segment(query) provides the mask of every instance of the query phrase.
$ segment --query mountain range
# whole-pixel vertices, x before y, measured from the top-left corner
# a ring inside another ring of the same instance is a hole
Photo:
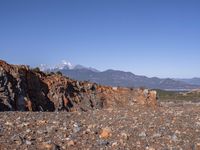
[[[194,77],[196,78],[186,79],[173,79],[175,80],[184,82],[190,84],[196,85],[200,85],[200,78]]]
[[[145,76],[137,75],[134,74],[130,72],[127,72],[118,70],[114,70],[110,69],[105,71],[100,71],[96,69],[89,67],[85,67],[81,65],[73,65],[70,63],[66,61],[62,61],[62,63],[58,65],[51,67],[47,65],[40,65],[40,69],[43,71],[48,72],[56,72],[60,71],[64,75],[76,80],[83,81],[88,81],[93,82],[104,85],[112,86],[133,87],[144,87],[153,89],[174,90],[189,90],[193,89],[200,88],[200,78],[186,79],[179,79],[163,78],[165,79],[154,77],[150,78]]]

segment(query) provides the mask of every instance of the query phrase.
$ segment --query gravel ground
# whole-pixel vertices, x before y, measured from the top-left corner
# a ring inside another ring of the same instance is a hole
[[[196,104],[168,105],[163,104],[156,109],[137,105],[131,106],[124,108],[113,108],[84,112],[73,112],[71,113],[65,112],[4,112],[0,113],[0,149],[3,150],[15,150],[13,149],[21,150],[28,149],[26,150],[45,149],[49,150],[70,149],[68,150],[78,149],[82,150],[86,149],[90,150],[105,149],[119,149],[160,150],[200,150],[200,106]]]

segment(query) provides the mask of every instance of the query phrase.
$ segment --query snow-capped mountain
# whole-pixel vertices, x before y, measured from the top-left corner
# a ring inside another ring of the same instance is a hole
[[[74,66],[69,62],[65,60],[62,60],[61,63],[55,65],[41,64],[39,66],[40,70],[43,71],[60,70],[67,69],[74,69],[75,66]]]
[[[90,67],[86,67],[81,65],[74,65],[70,62],[65,60],[62,60],[61,63],[51,66],[46,64],[41,64],[39,67],[41,71],[48,72],[53,72],[63,70],[88,70],[96,72],[100,72],[98,70]]]
[[[51,67],[49,65],[45,64],[40,64],[39,67],[41,71],[45,71],[49,69]]]
[[[69,62],[65,60],[62,60],[62,63],[59,64],[54,67],[55,68],[60,70],[65,69],[74,69],[75,66],[74,66]]]

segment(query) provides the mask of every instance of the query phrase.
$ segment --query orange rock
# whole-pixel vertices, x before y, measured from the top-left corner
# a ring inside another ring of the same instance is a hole
[[[103,128],[101,132],[99,137],[105,139],[109,138],[111,135],[111,129],[108,127],[104,128]]]
[[[36,124],[39,125],[43,125],[47,123],[47,121],[45,120],[38,120]]]
[[[200,150],[200,143],[197,143],[195,146],[195,150]]]
[[[43,150],[52,150],[53,149],[53,145],[51,144],[45,143],[43,143],[39,145],[38,148],[38,149]]]
[[[74,146],[75,144],[75,142],[71,140],[72,141],[70,141],[66,144],[69,146]]]

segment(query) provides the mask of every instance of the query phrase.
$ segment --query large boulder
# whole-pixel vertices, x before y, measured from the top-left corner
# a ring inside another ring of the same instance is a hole
[[[151,106],[156,106],[157,103],[156,98],[156,92],[145,89],[136,89],[122,88],[103,86],[93,83],[85,82],[81,82],[70,79],[59,74],[46,74],[38,70],[34,69],[30,69],[29,67],[22,65],[12,65],[8,64],[4,61],[0,61],[0,111],[53,111],[57,110],[59,111],[63,110],[68,111],[86,111],[96,109],[101,109],[105,107],[114,107],[121,106],[125,107],[127,105],[137,104]]]

